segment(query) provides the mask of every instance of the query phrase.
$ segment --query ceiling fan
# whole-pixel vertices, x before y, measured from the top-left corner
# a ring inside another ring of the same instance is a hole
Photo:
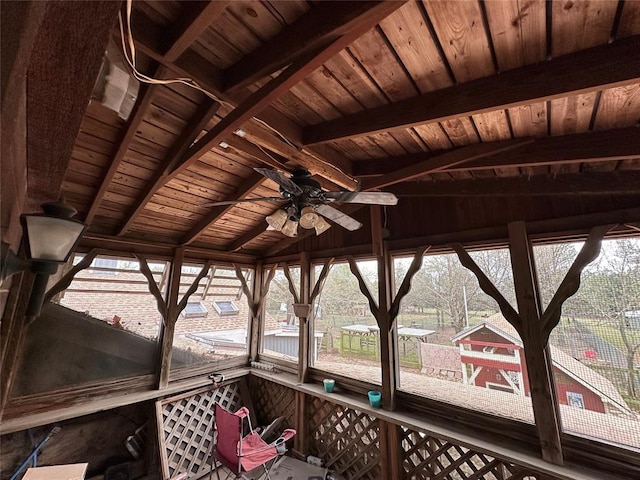
[[[298,166],[293,169],[289,177],[275,170],[264,168],[254,168],[257,172],[272,180],[279,185],[280,197],[259,197],[210,203],[206,206],[226,205],[244,202],[267,201],[282,201],[286,202],[282,207],[272,214],[266,217],[269,228],[279,231],[290,237],[297,236],[298,226],[307,229],[315,229],[317,236],[332,226],[324,218],[328,219],[350,231],[358,230],[363,225],[358,221],[328,204],[333,203],[348,203],[382,205],[397,205],[398,199],[393,193],[381,192],[324,191],[318,182],[312,178],[310,173],[306,168]]]

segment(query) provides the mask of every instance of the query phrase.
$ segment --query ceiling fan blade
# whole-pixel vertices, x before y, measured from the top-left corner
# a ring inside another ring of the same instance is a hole
[[[348,230],[353,231],[357,230],[362,227],[362,224],[353,218],[342,212],[328,205],[319,205],[315,207],[315,211],[325,217],[329,219]]]
[[[261,174],[277,183],[284,191],[292,195],[297,196],[303,194],[303,190],[294,182],[288,177],[275,170],[264,168],[255,168],[255,170]]]
[[[326,198],[337,202],[344,203],[372,204],[377,205],[396,205],[399,199],[393,193],[387,192],[350,192],[346,191],[344,192],[325,192],[324,194]]]
[[[284,201],[288,199],[281,197],[256,197],[252,198],[249,198],[223,201],[206,203],[201,205],[203,207],[211,207],[216,206],[229,205],[246,202],[271,201]]]

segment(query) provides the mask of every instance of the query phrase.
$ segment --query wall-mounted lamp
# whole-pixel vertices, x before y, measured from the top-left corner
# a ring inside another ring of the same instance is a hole
[[[23,239],[27,260],[20,259],[3,244],[3,262],[0,274],[0,282],[16,273],[27,270],[36,274],[25,315],[29,317],[36,317],[40,314],[49,276],[57,271],[58,265],[67,261],[88,226],[71,218],[78,212],[62,200],[57,202],[42,204],[43,214],[21,214],[21,221],[23,228]]]

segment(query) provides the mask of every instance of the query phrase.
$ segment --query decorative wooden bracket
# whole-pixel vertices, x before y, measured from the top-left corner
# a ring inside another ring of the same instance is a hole
[[[420,270],[423,254],[431,247],[425,246],[418,249],[397,293],[390,306],[388,313],[390,321],[388,325],[389,331],[392,329],[399,311],[401,301],[410,292],[411,282],[416,273]],[[353,257],[348,257],[351,271],[356,276],[361,291],[367,299],[372,313],[376,319],[378,326],[382,329],[380,318],[381,312],[362,276]]]
[[[312,305],[319,294],[329,272],[330,267],[335,257],[331,257],[326,261],[320,274],[315,284],[312,292],[310,293],[308,303]],[[287,264],[283,264],[283,272],[288,281],[289,286],[289,290],[294,299],[294,303],[297,304],[303,303],[296,289],[289,269]],[[299,317],[305,319],[306,321],[306,317]]]
[[[289,290],[292,295],[294,299],[294,303],[297,304],[301,303],[300,296],[294,284],[288,264],[283,263],[283,271],[289,285]]]
[[[554,295],[541,317],[542,325],[543,340],[545,344],[547,343],[551,332],[557,325],[560,319],[563,304],[566,300],[577,292],[580,286],[581,280],[581,274],[585,267],[596,259],[600,253],[602,240],[606,233],[610,231],[615,225],[596,226],[591,230],[589,235]]]
[[[365,282],[363,277],[359,269],[355,260],[351,255],[347,259],[349,263],[351,272],[353,273],[357,280],[359,285],[360,290],[367,299],[369,304],[370,310],[376,319],[376,320],[380,328],[380,311],[378,305]]]
[[[268,292],[269,286],[276,273],[277,264],[272,266],[260,290],[260,295],[257,301],[256,301],[252,292],[248,285],[240,267],[235,263],[234,266],[237,278],[240,280],[244,294],[245,294],[252,315],[252,319],[256,319],[259,313],[265,298]]]
[[[424,253],[431,247],[425,246],[418,249],[415,254],[411,264],[407,271],[399,289],[392,302],[389,312],[391,321],[389,325],[393,325],[394,320],[396,319],[399,312],[400,304],[403,298],[410,292],[411,286],[411,282],[416,273],[420,270]]]
[[[492,297],[498,304],[502,314],[505,318],[518,332],[522,339],[523,333],[523,327],[521,318],[518,313],[505,298],[466,251],[461,244],[452,244],[451,246],[457,254],[462,265],[474,273],[479,283],[480,288],[488,295]]]
[[[93,260],[98,254],[100,250],[92,249],[86,254],[82,260],[75,265],[58,280],[46,293],[43,302],[45,304],[49,302],[57,294],[69,287],[77,273],[90,266]]]
[[[140,270],[147,280],[150,292],[155,298],[158,310],[161,314],[163,318],[163,322],[166,326],[171,322],[175,323],[177,321],[179,314],[186,306],[191,295],[197,290],[199,282],[206,276],[212,264],[207,261],[191,284],[189,288],[177,305],[174,318],[170,318],[168,302],[164,298],[156,282],[145,258],[139,255],[136,255],[140,265]]]

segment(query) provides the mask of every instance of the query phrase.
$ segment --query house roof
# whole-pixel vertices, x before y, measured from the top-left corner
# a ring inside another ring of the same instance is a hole
[[[549,345],[553,366],[580,383],[598,395],[602,400],[610,403],[625,413],[632,413],[631,409],[610,380],[606,378],[553,345]],[[523,346],[517,331],[499,312],[483,320],[480,324],[468,327],[451,338],[452,342],[458,341],[481,329],[486,328],[496,333],[516,345]]]
[[[51,128],[48,115],[30,118],[28,138],[38,138],[42,156],[60,164],[57,169],[42,161],[30,165],[30,178],[55,182],[49,171],[62,171],[62,193],[79,212],[78,218],[91,225],[81,247],[123,248],[123,243],[180,246],[232,254],[240,252],[255,258],[322,247],[333,248],[370,243],[370,213],[359,205],[333,204],[365,225],[359,232],[348,232],[329,220],[333,227],[316,241],[314,231],[302,231],[294,240],[268,229],[264,218],[283,204],[271,201],[207,205],[212,202],[279,196],[278,185],[253,169],[259,167],[288,171],[297,166],[307,167],[325,190],[390,190],[400,197],[399,205],[385,209],[389,241],[502,224],[515,220],[533,221],[616,211],[618,216],[634,216],[640,186],[640,137],[636,120],[640,119],[639,2],[569,2],[567,9],[559,2],[505,0],[498,2],[453,1],[317,2],[290,0],[194,3],[135,0],[132,6],[131,23],[138,70],[156,78],[189,77],[211,96],[181,84],[141,86],[133,112],[126,122],[102,104],[98,92],[88,104],[79,130]],[[63,9],[92,9],[81,1],[50,8],[48,46],[64,49],[64,35],[80,35],[54,26],[65,21]],[[62,70],[43,73],[43,87],[59,79],[80,81],[66,63],[43,62],[41,68]],[[41,111],[68,111],[58,95],[40,96]],[[69,136],[74,144],[70,157],[51,150]],[[429,222],[406,222],[419,212],[429,212]],[[113,47],[119,56],[120,33],[115,22]],[[59,183],[46,191],[57,197]],[[457,215],[461,208],[477,215]]]

